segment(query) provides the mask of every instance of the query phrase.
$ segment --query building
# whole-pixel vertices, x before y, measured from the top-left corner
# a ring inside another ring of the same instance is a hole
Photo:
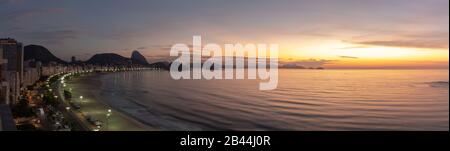
[[[40,69],[41,71],[41,63],[38,61],[36,61],[33,59],[31,60],[24,61],[24,65],[23,82],[23,87],[29,86],[32,85],[37,82],[40,78],[41,74]]]
[[[16,128],[15,122],[12,115],[11,111],[8,105],[4,104],[0,104],[0,131],[14,131],[18,130]]]
[[[2,90],[0,92],[3,92],[5,88],[9,86],[9,98],[5,100],[0,100],[0,103],[9,103],[14,102],[18,100],[23,83],[23,66],[24,54],[22,44],[13,39],[9,38],[0,39],[1,57],[2,62],[1,67],[1,74],[0,76],[2,80],[1,86]],[[7,85],[2,82],[7,82],[8,86],[3,85]],[[2,96],[6,94],[1,94]]]
[[[4,48],[3,49],[3,58],[8,60],[7,69],[7,71],[11,71],[18,72],[21,79],[23,76],[23,68],[24,54],[22,44],[13,39],[7,38],[5,39],[0,39],[0,47]]]
[[[76,62],[76,58],[77,57],[73,56],[71,58],[71,63],[76,63],[77,61]]]
[[[6,80],[6,70],[7,60],[2,57],[0,57],[0,104],[8,104],[9,102],[9,84]],[[3,56],[3,49],[4,48],[0,47],[0,56]]]

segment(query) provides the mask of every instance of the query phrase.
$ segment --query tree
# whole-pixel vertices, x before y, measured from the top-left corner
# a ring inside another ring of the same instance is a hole
[[[12,107],[13,116],[16,117],[31,117],[35,115],[35,114],[32,109],[29,105],[28,100],[26,100],[25,98],[21,98],[18,103]]]

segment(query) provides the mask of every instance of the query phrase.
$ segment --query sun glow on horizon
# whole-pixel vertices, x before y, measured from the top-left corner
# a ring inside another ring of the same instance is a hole
[[[433,68],[438,67],[448,67],[448,63],[449,49],[424,48],[402,47],[393,47],[369,45],[354,44],[343,42],[339,40],[325,40],[318,42],[302,43],[297,45],[293,44],[286,44],[280,52],[280,56],[281,60],[304,60],[308,59],[327,60],[331,61],[324,66],[340,68],[351,67],[357,68],[386,67],[429,67]]]

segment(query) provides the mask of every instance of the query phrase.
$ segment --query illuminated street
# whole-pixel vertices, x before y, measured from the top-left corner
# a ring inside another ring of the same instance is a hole
[[[112,109],[105,104],[96,100],[102,100],[93,93],[95,88],[88,88],[83,86],[85,85],[78,83],[72,81],[80,77],[77,77],[72,80],[68,80],[63,82],[58,81],[52,86],[57,92],[58,98],[62,99],[66,108],[72,116],[77,117],[77,121],[82,124],[86,128],[90,130],[110,131],[126,131],[130,130],[134,131],[145,130],[156,130],[123,115],[113,109]],[[87,120],[89,116],[101,122],[101,127],[100,129],[92,123]],[[70,99],[65,99],[63,96],[63,90],[70,90],[73,97]],[[69,104],[69,100],[75,103],[80,105],[80,109],[76,109]]]

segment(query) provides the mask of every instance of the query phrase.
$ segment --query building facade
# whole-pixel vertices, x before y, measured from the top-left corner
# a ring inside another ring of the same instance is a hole
[[[5,94],[6,93],[1,94],[0,103],[5,103],[7,104],[12,103],[18,100],[20,95],[21,90],[23,83],[23,71],[24,63],[23,65],[24,58],[24,54],[22,44],[11,38],[4,39],[0,39],[1,56],[1,74],[0,76],[2,80],[0,92],[4,92],[6,88],[9,94]],[[4,94],[9,98],[5,99],[3,98]],[[6,83],[3,82],[8,82]]]
[[[9,84],[7,80],[6,74],[7,59],[5,59],[2,57],[0,57],[0,104],[8,104],[9,102]],[[0,56],[3,56],[3,49],[4,48],[0,47]]]

